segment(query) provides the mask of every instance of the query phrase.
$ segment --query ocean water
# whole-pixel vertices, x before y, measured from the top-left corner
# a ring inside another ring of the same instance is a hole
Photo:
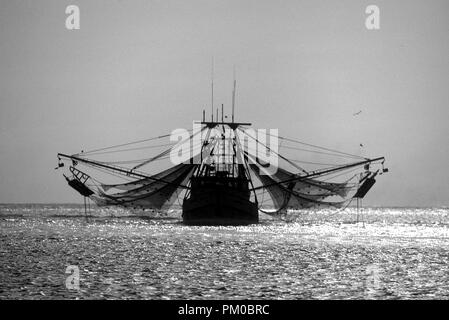
[[[107,208],[92,208],[87,218],[81,205],[0,205],[0,299],[448,299],[449,292],[449,208],[364,208],[358,215],[356,209],[291,212],[280,220],[261,214],[261,224],[242,227],[199,227],[185,226],[180,223],[178,212],[146,213]]]

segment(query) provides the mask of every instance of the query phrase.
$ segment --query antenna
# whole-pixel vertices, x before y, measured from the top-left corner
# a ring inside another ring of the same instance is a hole
[[[214,58],[212,55],[212,62],[211,79],[211,113],[212,121],[213,123],[214,105]]]
[[[224,106],[222,103],[222,111],[221,109],[222,113],[221,111],[222,115],[221,113],[222,117],[222,122],[224,122]]]
[[[234,67],[233,72],[234,78],[233,87],[232,104],[232,123],[234,123],[234,116],[235,102],[236,86],[236,81],[235,68],[235,64]]]

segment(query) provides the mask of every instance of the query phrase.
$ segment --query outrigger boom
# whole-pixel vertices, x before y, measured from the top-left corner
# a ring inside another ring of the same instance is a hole
[[[319,176],[334,172],[343,170],[375,162],[382,160],[384,161],[386,159],[383,157],[377,157],[379,158],[369,159],[363,161],[351,164],[341,166],[336,168],[319,171],[316,171],[309,174],[298,176],[294,178],[288,179],[270,184],[265,184],[262,186],[251,189],[251,191],[253,191],[272,186],[272,185],[276,185],[283,184],[296,181],[299,181],[303,179],[307,179],[315,176]]]
[[[184,185],[180,185],[169,181],[164,181],[163,179],[159,179],[152,176],[130,170],[126,170],[126,169],[114,166],[104,164],[100,162],[86,159],[78,157],[74,155],[69,155],[61,153],[57,153],[58,158],[65,158],[89,164],[95,166],[114,171],[119,172],[128,176],[133,176],[137,177],[151,180],[168,184],[173,184],[181,188],[186,189],[190,189],[190,187]]]

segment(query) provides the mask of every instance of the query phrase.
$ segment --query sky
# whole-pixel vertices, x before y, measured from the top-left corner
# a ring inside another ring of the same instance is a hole
[[[287,0],[283,1],[254,0],[124,1],[0,0],[0,203],[57,203],[82,202],[78,194],[68,187],[61,173],[55,170],[58,152],[69,153],[170,133],[174,128],[191,128],[192,120],[200,120],[203,108],[210,108],[211,61],[214,56],[215,102],[230,107],[234,64],[237,76],[236,120],[253,122],[255,128],[278,128],[281,135],[352,153],[363,143],[365,155],[370,157],[385,156],[390,173],[381,176],[363,203],[378,206],[449,206],[449,92],[448,88],[449,62],[449,2],[416,0],[362,1]],[[366,7],[374,4],[380,8],[380,30],[369,30],[365,27]],[[76,4],[80,9],[80,30],[67,30],[65,8]]]

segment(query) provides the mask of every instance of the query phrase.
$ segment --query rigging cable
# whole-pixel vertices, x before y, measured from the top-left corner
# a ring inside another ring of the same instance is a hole
[[[344,152],[333,149],[328,148],[304,142],[295,139],[279,136],[278,137],[278,138],[295,143],[296,143],[312,147],[319,149],[328,151],[332,152],[337,153],[351,157],[359,159],[367,159],[367,158]],[[266,134],[270,135],[269,133]]]
[[[253,137],[246,132],[238,128],[241,132],[254,140],[258,143],[265,147],[268,150],[273,152],[279,157],[284,160],[288,162],[295,167],[300,170],[304,173],[308,174],[308,172],[299,166],[294,163],[290,162],[288,159],[281,155],[277,152],[273,150],[266,145],[260,142],[257,138]],[[271,136],[273,135],[268,134]]]
[[[74,155],[82,155],[89,154],[94,152],[106,150],[129,145],[136,144],[149,141],[160,139],[171,136],[171,132],[170,134],[167,134],[159,136],[131,142],[115,145],[107,147],[100,148],[83,152]],[[192,129],[188,130],[191,131],[192,131]]]

